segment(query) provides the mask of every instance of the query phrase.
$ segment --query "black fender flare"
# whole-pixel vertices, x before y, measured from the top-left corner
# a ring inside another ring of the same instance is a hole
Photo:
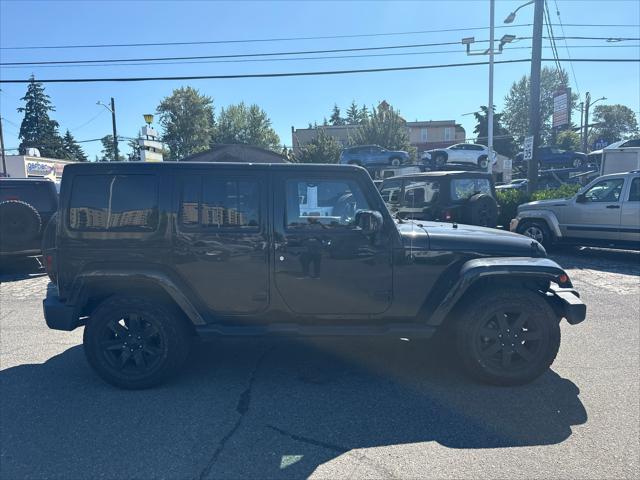
[[[509,257],[500,257],[498,258],[485,258],[469,260],[463,264],[459,272],[458,280],[454,284],[427,320],[427,325],[435,327],[440,326],[458,303],[465,293],[478,281],[487,277],[500,278],[515,277],[520,278],[542,279],[557,283],[562,287],[571,288],[572,284],[566,272],[555,262],[547,258]],[[562,284],[558,278],[563,275],[567,275],[567,281]]]
[[[447,161],[448,159],[448,154],[446,150],[440,149],[436,149],[438,150],[433,150],[430,152],[432,160],[433,158],[434,160],[437,155],[443,155]]]
[[[76,277],[71,291],[74,293],[67,299],[66,304],[76,306],[76,311],[80,311],[87,302],[92,286],[99,282],[107,280],[125,283],[146,282],[162,289],[184,313],[194,326],[206,325],[205,321],[193,303],[182,291],[174,280],[164,272],[150,269],[137,270],[133,272],[129,270],[112,269],[106,270],[96,269],[94,270],[85,270]]]

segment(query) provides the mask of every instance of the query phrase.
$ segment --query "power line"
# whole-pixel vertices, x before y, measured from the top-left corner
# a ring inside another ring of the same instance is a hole
[[[108,110],[103,109],[100,109],[99,113],[94,116],[82,124],[74,128],[70,129],[71,133],[82,128],[91,123],[105,113]]]
[[[240,54],[185,56],[163,57],[153,57],[106,59],[64,60],[28,61],[22,62],[1,62],[0,66],[27,66],[50,65],[68,65],[101,64],[131,62],[152,62],[186,60],[198,60],[265,57],[301,55],[332,53],[390,50],[439,46],[460,45],[460,41],[453,41],[451,42],[445,42],[414,44],[392,45],[372,47],[367,47],[336,49],[293,51],[279,52],[267,52]],[[640,41],[640,38],[585,37],[560,37],[565,39],[586,40],[600,40],[620,42],[625,41]],[[518,40],[528,40],[532,37],[518,37]],[[488,43],[488,40],[479,40],[474,43]],[[542,38],[548,39],[551,37],[544,37]]]
[[[318,40],[333,39],[360,38],[425,34],[434,33],[456,32],[480,30],[489,30],[487,26],[473,27],[414,31],[342,35],[309,36],[303,37],[285,37],[252,39],[189,41],[165,42],[130,43],[94,44],[24,46],[0,47],[0,50],[25,50],[48,49],[77,49],[100,48],[137,47],[200,45],[257,43],[272,42]],[[602,27],[629,28],[640,27],[640,24],[566,24],[567,27],[581,27],[598,28]],[[528,27],[533,24],[521,24],[501,25],[494,27],[498,29]]]
[[[210,60],[151,62],[127,63],[93,64],[57,65],[41,65],[36,68],[74,68],[87,67],[91,68],[100,67],[129,66],[128,67],[159,65],[175,65],[200,64],[271,62],[292,61],[324,60],[343,59],[374,58],[402,56],[425,55],[430,55],[452,53],[465,53],[464,50],[457,49],[455,50],[449,50],[391,53],[325,56],[283,58],[271,58],[216,60]],[[571,48],[639,48],[640,45],[601,44],[599,45],[575,45]],[[511,47],[504,47],[503,51],[512,50],[529,50],[532,46],[515,46]],[[4,69],[31,69],[33,66],[5,66]],[[542,46],[546,49],[552,49],[554,46]],[[558,56],[554,54],[554,59]]]
[[[421,70],[444,68],[467,67],[471,66],[488,65],[488,62],[469,62],[449,64],[408,66],[376,68],[343,70],[310,71],[304,72],[290,72],[243,74],[209,75],[156,76],[146,77],[120,77],[86,78],[46,79],[38,79],[39,83],[85,83],[108,82],[132,82],[186,80],[199,80],[255,78],[276,78],[310,76],[337,75],[347,74]],[[572,60],[576,62],[621,63],[640,62],[640,58],[635,59],[627,58],[620,59],[600,58],[582,58]],[[22,84],[31,82],[31,79],[0,79],[0,83]],[[531,59],[516,59],[493,62],[496,64],[528,63]],[[555,61],[555,58],[541,60],[546,62]],[[562,62],[568,59],[557,59]]]
[[[557,0],[553,0],[556,8],[556,12],[562,33],[567,53],[567,57],[569,58],[569,63],[572,74],[578,95],[580,97],[580,91],[575,72],[571,59],[569,48],[566,39],[568,38],[563,36],[565,35],[564,28],[562,22],[558,5]],[[613,41],[611,39],[606,41]]]
[[[559,58],[552,28],[549,14],[547,0],[544,0],[544,7],[543,11],[547,30],[549,37],[552,50],[552,54],[556,60],[556,67],[559,73],[563,70],[557,58]]]

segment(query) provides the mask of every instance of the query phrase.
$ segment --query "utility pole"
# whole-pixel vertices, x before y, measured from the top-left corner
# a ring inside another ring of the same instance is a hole
[[[584,101],[580,103],[580,110],[581,114],[580,121],[580,146],[584,147],[583,143],[584,133],[584,126],[583,128],[584,122]],[[586,151],[584,151],[584,148],[582,148],[583,152],[586,153]]]
[[[582,137],[582,151],[587,154],[588,134],[589,115],[590,101],[591,99],[590,92],[586,92],[585,98],[584,113],[584,119]]]
[[[2,125],[2,119],[0,116],[0,150],[2,159],[3,173],[5,178],[7,175],[7,171],[5,154],[4,143]]]
[[[537,153],[540,141],[540,103],[541,63],[543,19],[544,11],[544,0],[535,0],[534,5],[534,19],[532,45],[532,54],[530,80],[529,130],[529,136],[533,137],[532,150],[532,158],[529,162],[528,169],[528,181],[527,190],[530,195],[536,191],[538,182],[538,160]]]
[[[488,150],[489,154],[488,165],[488,171],[491,172],[493,159],[493,144],[494,122],[493,101],[494,65],[494,20],[495,0],[490,0],[490,33],[489,56],[489,90],[488,113]]]
[[[119,159],[118,143],[116,125],[116,121],[115,104],[114,99],[115,98],[111,97],[110,102],[111,108],[110,108],[112,115],[113,140],[114,144],[114,161],[118,161]]]

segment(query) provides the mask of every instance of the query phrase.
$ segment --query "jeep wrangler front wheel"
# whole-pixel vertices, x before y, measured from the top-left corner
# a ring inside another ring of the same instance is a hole
[[[114,296],[101,303],[91,315],[84,332],[83,342],[85,354],[89,363],[99,376],[109,383],[120,388],[133,389],[147,388],[159,384],[172,375],[182,366],[188,354],[190,345],[190,333],[184,321],[162,305],[141,298]]]
[[[462,310],[456,324],[456,341],[458,353],[464,368],[471,376],[483,382],[498,385],[518,385],[528,383],[547,371],[557,355],[560,343],[560,332],[559,323],[552,309],[540,295],[525,289],[502,288],[495,292],[483,291]]]

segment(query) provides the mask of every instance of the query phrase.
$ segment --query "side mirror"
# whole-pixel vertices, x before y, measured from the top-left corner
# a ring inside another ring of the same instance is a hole
[[[576,202],[579,203],[586,203],[587,201],[587,199],[584,193],[581,193],[576,196]]]
[[[368,235],[372,235],[377,233],[381,231],[383,226],[383,218],[381,213],[377,211],[367,210],[361,210],[356,213],[355,220],[355,225],[360,228],[364,233]]]

